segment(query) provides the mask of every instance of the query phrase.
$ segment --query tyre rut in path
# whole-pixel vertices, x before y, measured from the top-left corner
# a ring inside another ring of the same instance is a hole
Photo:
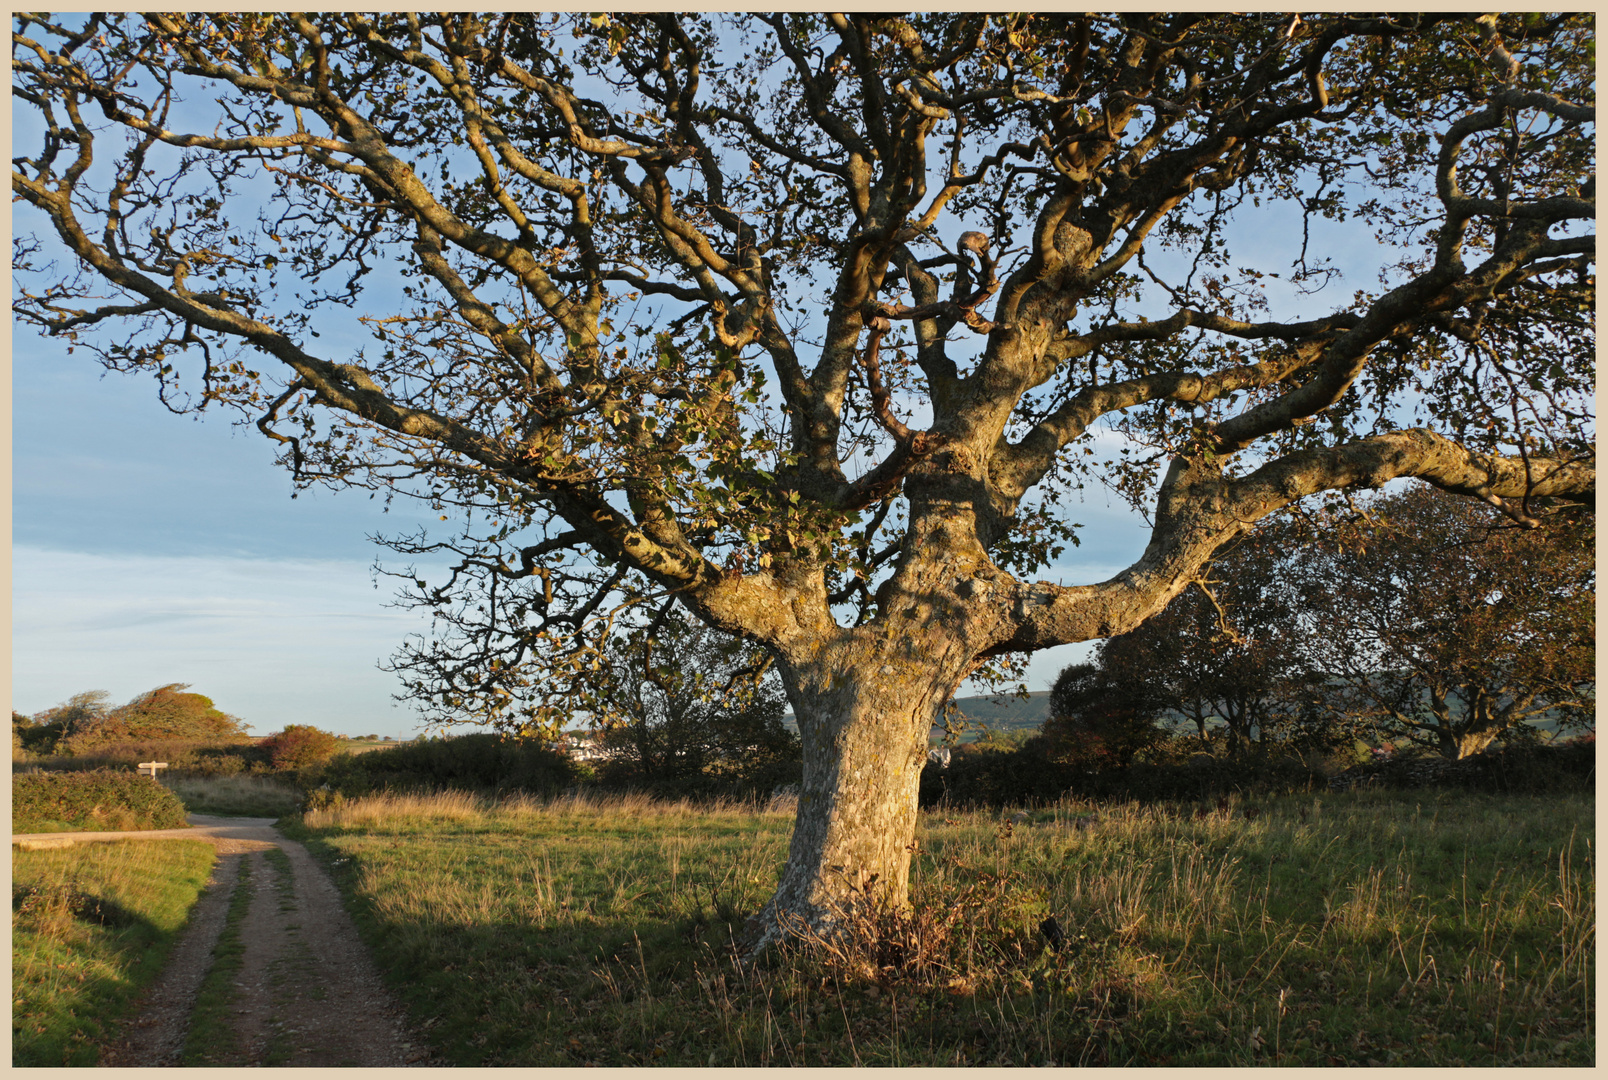
[[[234,1045],[218,1045],[215,1065],[316,1067],[433,1065],[424,1047],[407,1039],[405,1019],[384,988],[333,883],[302,845],[283,837],[271,828],[272,819],[190,817],[197,828],[179,833],[216,842],[220,854],[207,889],[161,975],[143,997],[134,1017],[103,1055],[101,1065],[168,1067],[180,1064],[197,991],[210,968],[235,889],[247,889],[250,903],[238,928],[242,952],[230,995],[228,1021]],[[249,875],[241,881],[240,861],[250,860]]]

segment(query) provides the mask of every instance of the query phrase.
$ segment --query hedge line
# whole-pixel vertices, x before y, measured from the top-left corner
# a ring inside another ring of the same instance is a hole
[[[582,774],[567,756],[533,741],[476,733],[447,738],[432,738],[359,754],[339,754],[321,767],[301,771],[301,782],[311,790],[309,806],[316,806],[335,793],[350,798],[382,790],[411,791],[461,789],[498,794],[520,791],[543,795],[560,791],[580,779]]]
[[[497,795],[518,792],[549,796],[583,783],[591,790],[644,792],[663,798],[740,798],[769,795],[776,786],[799,782],[802,767],[798,761],[762,761],[745,770],[657,780],[640,776],[626,763],[608,763],[596,770],[536,741],[485,733],[476,733],[443,738],[432,738],[357,755],[339,754],[321,767],[301,770],[297,781],[308,790],[309,807],[327,805],[337,796],[349,798],[381,791],[427,791],[454,789]]]
[[[274,770],[269,747],[249,742],[221,742],[214,740],[139,740],[102,746],[89,753],[73,755],[56,755],[30,760],[30,764],[47,771],[79,771],[99,769],[133,769],[141,761],[164,761],[169,765],[162,777],[211,777],[247,774],[265,774]]]
[[[104,769],[78,772],[37,772],[13,776],[13,832],[146,830],[184,827],[186,823],[185,807],[171,791],[150,778],[136,773]]]
[[[1544,793],[1560,790],[1589,790],[1594,782],[1594,748],[1591,744],[1554,746],[1516,745],[1498,748],[1461,762],[1404,756],[1387,763],[1341,771],[1322,762],[1269,755],[1253,756],[1238,760],[1201,753],[1171,760],[1137,761],[1127,767],[1094,767],[1050,761],[1032,740],[1021,748],[956,754],[947,769],[928,765],[921,776],[920,803],[924,808],[941,805],[1022,805],[1054,802],[1068,796],[1103,801],[1175,802],[1216,799],[1232,793],[1265,797],[1368,783],[1396,787],[1446,785],[1496,793]]]
[[[1371,786],[1405,788],[1432,786],[1453,786],[1495,793],[1543,793],[1555,790],[1589,790],[1594,784],[1595,760],[1594,740],[1551,746],[1521,744],[1489,751],[1458,761],[1434,757],[1396,758],[1354,766],[1330,779],[1331,789]]]

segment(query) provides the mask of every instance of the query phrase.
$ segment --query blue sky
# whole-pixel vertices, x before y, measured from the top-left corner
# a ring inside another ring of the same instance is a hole
[[[13,337],[13,709],[30,714],[84,690],[102,689],[119,702],[165,682],[187,682],[262,733],[303,722],[346,734],[410,735],[419,728],[414,712],[392,700],[400,683],[377,667],[407,635],[429,629],[422,616],[392,608],[392,586],[374,582],[370,567],[384,553],[365,538],[374,533],[401,532],[434,518],[400,503],[389,513],[365,492],[307,492],[292,500],[289,476],[272,464],[272,447],[253,429],[235,429],[227,416],[178,417],[161,406],[149,378],[103,374],[91,359],[18,326]],[[1082,544],[1042,576],[1069,584],[1102,581],[1133,561],[1146,543],[1147,531],[1137,517],[1096,490],[1085,505],[1068,508],[1068,517],[1083,523]],[[1239,240],[1275,270],[1300,241],[1288,218],[1263,207],[1246,223],[1255,235]],[[1318,249],[1365,271],[1351,280],[1366,283],[1381,251],[1359,230],[1319,223]],[[1044,690],[1062,667],[1088,654],[1088,644],[1051,649],[1032,658],[1028,689]],[[1275,296],[1275,315],[1286,317],[1341,302],[1342,287],[1316,300]],[[326,346],[357,327],[332,327],[325,320]],[[29,229],[28,210],[17,206],[16,228]],[[367,294],[365,307],[383,303],[383,289]]]
[[[289,476],[275,467],[267,440],[233,428],[221,414],[201,420],[173,415],[159,404],[149,380],[112,374],[102,378],[95,363],[18,330],[13,342],[13,708],[30,714],[84,689],[104,689],[119,701],[166,682],[186,682],[263,733],[300,721],[349,734],[404,734],[416,728],[411,711],[391,701],[396,681],[375,666],[420,620],[388,606],[391,589],[373,584],[370,569],[377,551],[364,537],[410,523],[359,493],[304,493],[292,501]]]
[[[32,714],[83,690],[102,689],[119,702],[165,682],[187,682],[262,733],[303,722],[345,734],[409,735],[419,728],[412,709],[393,700],[399,682],[377,667],[408,634],[428,630],[423,617],[391,607],[393,587],[370,572],[382,551],[365,538],[420,523],[400,502],[389,512],[364,492],[305,492],[292,500],[289,476],[272,463],[272,447],[253,429],[236,429],[222,413],[200,419],[172,414],[159,403],[149,378],[103,373],[91,359],[19,327],[13,338],[13,709]],[[1127,564],[1144,544],[1144,528],[1129,513],[1095,500],[1070,515],[1084,524],[1083,545],[1045,576],[1069,582],[1101,580]],[[1084,656],[1090,646],[1078,644],[1035,655],[1028,688],[1045,689],[1062,666]]]

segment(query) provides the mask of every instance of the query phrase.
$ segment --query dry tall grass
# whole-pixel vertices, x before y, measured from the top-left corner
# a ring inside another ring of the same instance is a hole
[[[302,819],[308,829],[334,829],[387,828],[452,821],[516,826],[523,819],[559,820],[616,816],[632,819],[673,820],[739,815],[779,819],[790,818],[793,811],[784,804],[773,802],[759,804],[737,800],[659,800],[649,795],[573,792],[549,798],[522,794],[504,798],[480,796],[462,790],[416,794],[378,794],[348,799],[337,805],[307,810]]]
[[[1590,800],[1373,793],[1184,809],[1075,803],[1012,814],[944,811],[923,816],[908,910],[858,909],[845,936],[801,941],[753,966],[730,947],[773,888],[787,849],[790,813],[775,804],[661,802],[639,796],[486,799],[451,792],[434,796],[378,796],[307,814],[304,825],[337,855],[338,875],[373,915],[374,946],[440,1022],[431,1036],[458,1064],[1154,1064],[1577,1063],[1588,1058],[1595,914],[1590,844],[1568,828],[1590,829]]]
[[[301,795],[294,786],[282,780],[264,776],[236,775],[216,777],[162,777],[161,782],[178,796],[189,812],[194,813],[277,818],[295,812],[301,806]]]

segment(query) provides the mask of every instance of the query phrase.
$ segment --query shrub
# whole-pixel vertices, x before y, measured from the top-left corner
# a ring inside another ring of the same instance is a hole
[[[34,772],[13,777],[13,832],[114,830],[179,828],[186,826],[185,807],[173,793],[147,776],[109,769],[84,772]]]
[[[332,792],[353,796],[378,791],[434,791],[446,788],[500,793],[522,791],[534,794],[559,792],[579,779],[579,771],[567,756],[531,739],[479,733],[450,737],[426,739],[358,754],[339,754],[318,769],[306,770],[301,779],[308,788],[327,785]]]
[[[30,763],[48,771],[83,771],[105,768],[131,772],[139,762],[158,760],[169,764],[162,777],[235,775],[256,768],[269,768],[269,754],[259,746],[245,741],[154,740],[133,740],[102,745],[89,752],[28,759]]]
[[[1091,750],[1080,754],[1061,753],[1051,760],[1041,739],[1032,739],[1014,751],[967,745],[955,748],[948,769],[928,766],[921,775],[920,805],[1016,805],[1051,802],[1068,796],[1115,801],[1166,802],[1216,798],[1235,792],[1265,796],[1323,789],[1328,775],[1296,757],[1262,754],[1233,759],[1202,752],[1196,739],[1181,738],[1154,744],[1128,766],[1118,765],[1116,757]]]
[[[748,756],[732,755],[707,764],[700,770],[666,775],[656,775],[644,771],[637,760],[624,756],[602,761],[596,771],[598,787],[617,792],[640,792],[664,799],[742,799],[768,795],[778,787],[802,782],[801,752],[794,735],[791,747],[755,747]]]
[[[18,749],[28,754],[48,754],[53,752],[64,730],[64,723],[46,720],[42,721],[13,711],[14,754]]]
[[[218,710],[210,698],[187,691],[189,684],[173,683],[152,689],[121,706],[112,707],[103,690],[77,695],[64,704],[35,717],[65,728],[55,751],[77,754],[97,752],[107,746],[127,742],[179,740],[222,742],[245,738],[246,725],[238,718]]]
[[[268,752],[275,770],[301,769],[326,763],[339,749],[341,741],[337,736],[308,725],[288,725],[283,731],[265,740],[261,745]]]
[[[1595,777],[1594,737],[1555,745],[1521,742],[1492,749],[1457,762],[1437,755],[1401,754],[1347,769],[1332,780],[1333,787],[1370,786],[1409,788],[1437,785],[1459,787],[1497,794],[1542,794],[1558,791],[1592,791]]]

